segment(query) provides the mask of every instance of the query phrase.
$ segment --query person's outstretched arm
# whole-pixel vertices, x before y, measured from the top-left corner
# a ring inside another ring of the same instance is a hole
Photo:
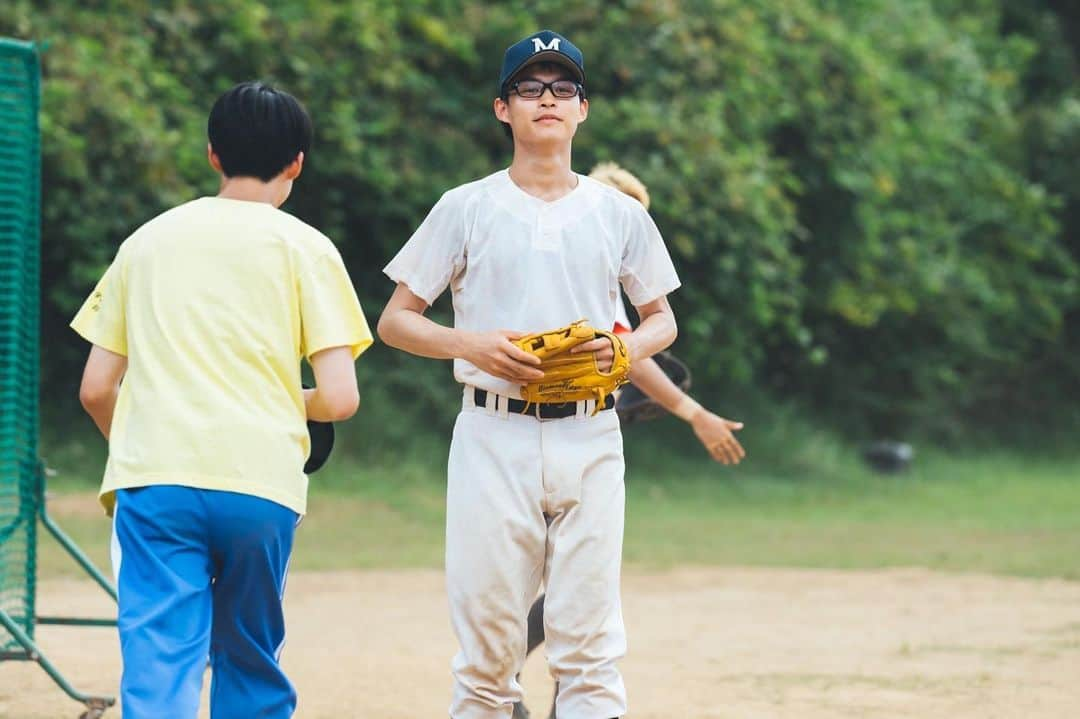
[[[713,459],[724,464],[738,464],[745,455],[745,451],[732,432],[743,428],[743,423],[725,419],[709,411],[680,389],[667,375],[655,360],[650,358],[631,363],[630,380],[635,386],[669,412],[689,423],[696,435]]]
[[[472,332],[443,326],[424,316],[429,304],[413,293],[404,282],[398,284],[380,317],[377,330],[380,339],[388,345],[419,356],[438,359],[464,359],[483,371],[505,380],[523,385],[543,378],[543,373],[535,367],[541,363],[538,358],[514,345],[511,340],[525,336],[523,332],[507,330],[488,332]]]

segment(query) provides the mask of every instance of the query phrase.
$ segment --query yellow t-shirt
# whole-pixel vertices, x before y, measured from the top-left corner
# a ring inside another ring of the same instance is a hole
[[[299,360],[330,347],[351,346],[354,359],[372,343],[372,335],[339,253],[328,238],[302,221],[265,203],[205,197],[169,210],[142,226],[122,244],[113,262],[70,324],[85,340],[129,359],[111,425],[108,461],[99,497],[110,515],[116,489],[165,484],[238,492],[271,500],[303,514],[306,508],[307,478],[302,469],[309,452]]]

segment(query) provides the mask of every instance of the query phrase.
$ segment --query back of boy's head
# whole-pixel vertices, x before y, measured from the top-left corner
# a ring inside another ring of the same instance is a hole
[[[637,177],[614,162],[604,162],[596,165],[589,174],[590,177],[611,186],[636,199],[648,210],[650,205],[650,198],[646,187]]]
[[[246,82],[235,86],[217,99],[209,115],[208,126],[209,141],[227,177],[255,177],[267,183],[289,166],[301,152],[308,154],[312,138],[312,126],[310,118],[300,102],[291,95],[260,82]]]

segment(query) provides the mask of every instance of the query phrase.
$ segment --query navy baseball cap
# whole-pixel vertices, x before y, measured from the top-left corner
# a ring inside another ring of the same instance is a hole
[[[508,81],[523,68],[532,63],[544,61],[557,63],[564,66],[572,72],[576,80],[583,85],[585,80],[583,55],[579,49],[564,37],[550,30],[541,30],[511,45],[505,52],[499,82],[500,93],[504,90]]]

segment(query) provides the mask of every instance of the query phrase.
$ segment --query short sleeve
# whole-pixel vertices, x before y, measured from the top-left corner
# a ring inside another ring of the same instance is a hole
[[[407,285],[411,292],[429,304],[433,303],[455,277],[465,268],[465,249],[464,214],[458,192],[452,191],[443,195],[429,213],[423,222],[383,271],[390,279]]]
[[[635,201],[633,210],[627,220],[626,239],[619,276],[623,287],[631,303],[636,307],[649,303],[675,290],[681,285],[669,254],[658,229],[649,214]]]
[[[70,325],[77,333],[89,342],[116,354],[127,357],[128,352],[127,345],[126,296],[121,255],[119,253],[75,316]]]
[[[354,288],[340,255],[336,251],[319,256],[299,278],[302,349],[302,354],[310,359],[311,355],[326,349],[345,346],[350,348],[354,359],[372,344],[373,338]]]

